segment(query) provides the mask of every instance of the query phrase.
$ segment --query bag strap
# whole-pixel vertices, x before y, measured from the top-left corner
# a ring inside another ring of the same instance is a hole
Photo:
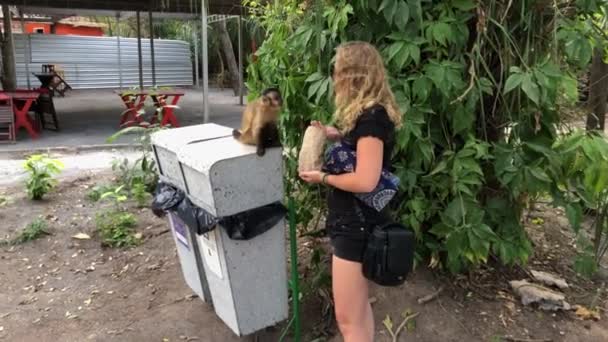
[[[353,198],[353,202],[355,210],[355,212],[362,223],[366,223],[366,218],[360,206],[359,200],[356,197],[352,196]]]

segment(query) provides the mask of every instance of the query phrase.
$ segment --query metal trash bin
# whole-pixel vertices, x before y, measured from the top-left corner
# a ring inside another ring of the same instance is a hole
[[[249,240],[232,240],[224,228],[220,226],[205,234],[198,234],[171,213],[170,219],[183,273],[189,286],[207,302],[212,302],[217,315],[239,336],[251,334],[288,318],[288,289],[285,242],[285,220],[281,219],[274,227]],[[256,156],[255,147],[243,145],[232,138],[232,129],[212,124],[207,124],[158,132],[153,135],[152,141],[161,179],[183,190],[192,203],[218,218],[238,214],[283,200],[282,152],[279,148],[268,149],[264,157]],[[197,282],[196,274],[205,279]],[[196,291],[200,283],[202,295]],[[209,293],[204,293],[207,286]],[[196,267],[199,271],[193,272]]]
[[[160,180],[176,187],[185,192],[182,172],[176,153],[183,147],[200,140],[231,136],[232,130],[226,127],[213,124],[205,124],[165,130],[154,133],[151,138],[152,145]],[[211,296],[207,282],[195,232],[193,228],[188,226],[174,213],[170,212],[168,216],[172,234],[176,247],[183,275],[186,283],[204,302],[211,303]]]
[[[184,190],[183,177],[177,156],[177,153],[181,148],[190,144],[194,144],[199,141],[209,139],[213,139],[232,136],[232,129],[222,126],[214,124],[204,124],[164,130],[154,133],[151,138],[152,146],[159,174],[162,181],[172,184],[183,190]],[[200,154],[206,151],[199,151]]]
[[[288,289],[285,242],[285,231],[286,223],[283,219],[272,228],[250,240],[234,240],[229,237],[226,230],[220,226],[209,233],[198,237],[204,262],[205,271],[216,313],[237,335],[247,335],[273,325],[288,318]],[[184,183],[188,196],[193,203],[216,217],[224,217],[244,212],[283,200],[282,150],[278,148],[268,149],[263,157],[256,156],[254,146],[246,146],[229,137],[204,141],[184,147],[177,153],[184,175]]]
[[[169,212],[168,214],[171,230],[175,243],[183,275],[186,283],[203,301],[211,304],[211,295],[207,279],[205,273],[200,254],[200,250],[196,237],[197,235],[192,228],[185,224],[175,213]]]

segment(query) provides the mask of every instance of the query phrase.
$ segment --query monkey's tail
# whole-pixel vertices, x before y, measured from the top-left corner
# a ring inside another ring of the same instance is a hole
[[[239,130],[235,129],[234,129],[232,133],[233,137],[238,140],[241,138],[242,134]]]

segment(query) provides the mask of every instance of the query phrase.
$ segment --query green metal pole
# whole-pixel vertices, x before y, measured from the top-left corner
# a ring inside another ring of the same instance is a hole
[[[288,200],[289,216],[289,227],[290,243],[291,265],[291,285],[293,305],[294,329],[294,342],[301,342],[301,332],[300,309],[299,310],[300,305],[299,296],[300,298],[299,281],[298,266],[296,220],[295,207],[293,199],[290,196]]]

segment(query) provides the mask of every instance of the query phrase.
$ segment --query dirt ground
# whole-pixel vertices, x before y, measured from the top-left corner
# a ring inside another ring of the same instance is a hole
[[[104,249],[95,233],[94,217],[105,205],[85,200],[85,193],[95,184],[110,181],[109,172],[98,172],[62,181],[57,190],[41,203],[34,203],[27,199],[20,184],[0,187],[0,194],[9,197],[9,203],[0,208],[0,240],[13,237],[36,217],[41,216],[47,221],[51,235],[21,245],[0,247],[0,341],[36,342],[125,341],[197,341],[220,342],[241,341],[216,317],[211,308],[194,296],[183,280],[176,253],[175,246],[165,220],[154,217],[149,210],[132,208],[139,218],[137,230],[143,234],[144,243],[132,249]],[[537,252],[528,268],[550,271],[566,278],[572,287],[566,293],[570,304],[597,305],[603,318],[599,321],[581,321],[571,312],[549,313],[521,305],[508,286],[508,280],[526,278],[524,269],[511,270],[487,267],[468,276],[446,277],[420,267],[405,285],[397,288],[373,288],[372,298],[376,320],[377,341],[392,341],[382,322],[389,315],[397,327],[401,322],[401,313],[406,310],[419,314],[398,341],[544,341],[593,342],[608,341],[607,296],[598,292],[603,283],[582,280],[572,272],[570,262],[574,252],[572,237],[559,213],[544,210],[533,214],[545,221],[530,228]],[[323,315],[323,298],[320,293],[306,298],[303,310],[306,341],[312,341],[311,335],[328,316]],[[277,341],[282,327],[278,326],[248,340]],[[426,304],[418,304],[417,300],[436,291],[440,287],[446,288],[437,298]],[[90,234],[91,240],[76,240],[71,237],[79,233]],[[302,254],[311,253],[306,247],[310,242],[302,240]],[[316,341],[340,341],[338,337],[327,337]],[[302,276],[308,275],[304,264]]]

